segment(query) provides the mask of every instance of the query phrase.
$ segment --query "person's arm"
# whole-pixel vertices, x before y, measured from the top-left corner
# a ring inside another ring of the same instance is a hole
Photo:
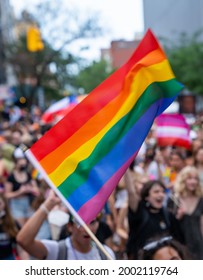
[[[158,150],[156,151],[155,160],[157,164],[157,166],[158,178],[156,179],[163,181],[163,175],[161,167],[164,163],[164,160],[162,155],[160,151]]]
[[[38,196],[39,190],[32,188],[32,186],[28,187],[26,184],[22,184],[18,190],[14,191],[13,190],[13,184],[11,182],[7,181],[6,181],[4,185],[5,185],[5,195],[7,199],[11,199],[20,197],[21,196],[26,194],[33,193]]]
[[[0,158],[0,178],[3,178],[3,176],[5,168],[2,160]]]
[[[114,231],[116,227],[117,223],[117,212],[115,206],[115,189],[110,196],[108,200],[108,203],[112,219],[113,224],[112,225],[111,229]]]
[[[54,193],[51,193],[51,194],[47,199],[38,209],[34,214],[26,223],[19,232],[17,236],[17,241],[19,245],[31,255],[36,258],[39,259],[45,259],[47,256],[47,250],[46,248],[41,241],[37,240],[35,240],[35,238],[42,224],[45,220],[47,217],[48,212],[51,211],[54,206],[60,202],[60,198],[56,197]]]
[[[128,202],[129,206],[134,213],[137,209],[140,201],[140,197],[136,190],[136,186],[135,188],[132,178],[132,176],[129,169],[127,169],[126,173],[124,175],[125,182],[126,184],[126,188],[128,192]]]
[[[17,198],[18,197],[26,193],[24,186],[20,187],[18,190],[14,191],[13,190],[13,184],[11,182],[7,181],[6,181],[4,185],[5,187],[5,195],[7,199]]]
[[[116,230],[119,236],[120,235],[123,239],[127,240],[128,238],[128,224],[126,224],[128,211],[128,204],[126,203],[125,207],[124,207],[119,210],[118,217],[117,228]]]
[[[29,260],[30,258],[28,257],[30,257],[28,253],[18,244],[16,245],[17,255],[20,259],[21,260]]]

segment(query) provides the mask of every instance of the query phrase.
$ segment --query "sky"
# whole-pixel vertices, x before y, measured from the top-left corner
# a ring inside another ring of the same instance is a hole
[[[110,42],[113,40],[125,39],[126,40],[133,40],[136,33],[143,33],[143,19],[142,0],[78,0],[66,0],[65,3],[70,6],[71,5],[86,13],[89,11],[99,11],[103,26],[108,29],[108,35],[94,42],[94,48],[91,49],[91,56],[97,58],[100,54],[100,49],[110,47]],[[10,0],[11,6],[12,4],[14,8],[14,12],[18,15],[24,9],[42,1],[40,0]]]

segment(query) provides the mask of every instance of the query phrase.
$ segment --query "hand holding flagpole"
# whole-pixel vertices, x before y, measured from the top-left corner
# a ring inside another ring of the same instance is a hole
[[[21,145],[21,147],[25,153],[25,154],[28,159],[36,169],[40,172],[44,179],[50,187],[56,194],[61,200],[75,218],[80,225],[84,228],[87,233],[96,244],[101,251],[106,255],[107,259],[112,260],[113,260],[112,256],[106,251],[104,247],[101,243],[93,233],[87,225],[81,218],[73,208],[64,197],[58,190],[50,179],[47,175],[43,168],[40,165],[32,153],[25,145]]]

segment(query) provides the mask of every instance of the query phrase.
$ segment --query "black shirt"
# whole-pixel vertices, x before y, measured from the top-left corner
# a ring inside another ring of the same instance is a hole
[[[147,240],[158,235],[164,235],[168,234],[171,235],[180,242],[184,243],[183,235],[182,235],[179,224],[174,215],[165,209],[160,209],[159,213],[154,213],[150,212],[143,202],[140,202],[138,208],[136,212],[134,212],[129,208],[128,214],[129,228],[129,238],[127,244],[127,252],[131,259],[138,259],[138,252],[145,244]]]
[[[27,178],[26,180],[22,182],[18,182],[15,177],[14,174],[12,174],[8,177],[7,181],[13,184],[13,190],[11,191],[16,191],[20,189],[21,185],[26,184],[30,182],[31,182],[32,179],[30,174],[28,172],[27,174]]]
[[[3,229],[2,225],[0,223],[0,260],[5,260],[12,256],[14,252],[13,249],[16,248],[16,242],[15,238],[11,238]]]

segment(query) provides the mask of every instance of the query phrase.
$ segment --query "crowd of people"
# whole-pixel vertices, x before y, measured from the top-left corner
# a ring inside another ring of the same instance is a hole
[[[54,124],[41,124],[41,111],[35,106],[31,111],[24,110],[19,120],[15,122],[11,121],[9,114],[1,114],[0,135],[0,259],[77,259],[127,259],[131,260],[138,259],[149,260],[163,259],[180,260],[184,259],[203,260],[203,133],[202,122],[197,118],[195,125],[197,129],[192,141],[190,151],[180,147],[171,146],[161,147],[157,145],[156,136],[156,129],[151,130],[144,142],[138,154],[121,179],[106,203],[101,213],[87,226],[98,239],[98,243],[92,240],[86,229],[82,227],[47,184],[41,175],[26,158],[21,147],[22,143],[29,148]],[[55,211],[56,216],[52,220],[50,214]],[[103,251],[98,244],[102,244]]]

